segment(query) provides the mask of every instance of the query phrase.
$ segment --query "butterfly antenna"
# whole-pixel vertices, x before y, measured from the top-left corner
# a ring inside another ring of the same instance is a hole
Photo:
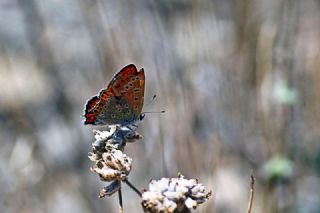
[[[160,114],[165,113],[165,110],[161,110],[163,111],[156,111],[154,112],[150,111],[142,112],[140,115],[140,120],[143,120],[146,114]],[[151,104],[155,99],[156,98],[156,94],[154,94],[152,98],[145,106],[147,106]]]
[[[153,111],[141,112],[145,114],[148,113],[150,114],[154,113],[158,114],[159,113],[165,113],[165,110],[161,110],[163,111],[159,111],[151,112]]]
[[[156,94],[154,94],[151,100],[150,100],[146,103],[145,107],[149,106],[155,99],[156,98]]]
[[[143,120],[147,113],[148,114],[160,114],[165,113],[165,110],[161,110],[163,111],[157,111],[153,112],[151,111],[143,112],[140,114],[140,118],[138,119]]]

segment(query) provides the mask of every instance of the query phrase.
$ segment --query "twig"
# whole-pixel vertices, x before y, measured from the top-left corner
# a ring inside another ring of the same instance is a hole
[[[127,180],[129,179],[126,179],[122,181],[124,182],[132,189],[141,197],[142,197],[142,193],[132,184]]]
[[[119,203],[119,212],[122,213],[123,213],[123,208],[122,197],[121,186],[118,191]]]
[[[246,212],[251,213],[253,203],[254,193],[254,184],[255,180],[253,174],[251,174],[250,179],[250,193],[248,205],[248,211]]]

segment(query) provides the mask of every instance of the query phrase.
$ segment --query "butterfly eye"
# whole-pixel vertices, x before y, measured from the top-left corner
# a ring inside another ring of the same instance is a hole
[[[139,76],[137,76],[136,75],[135,80],[139,80]]]
[[[115,115],[113,114],[110,115],[112,116],[110,117],[115,118]]]
[[[138,101],[138,97],[135,97],[134,100],[137,101]]]
[[[122,111],[120,107],[118,110],[118,112],[121,112]]]
[[[134,85],[131,83],[129,83],[129,86],[132,87]]]
[[[130,106],[127,104],[125,104],[124,107],[127,108]]]
[[[127,93],[124,91],[122,91],[121,94],[124,95]]]
[[[128,88],[129,90],[129,86],[127,84],[124,88],[127,90]]]

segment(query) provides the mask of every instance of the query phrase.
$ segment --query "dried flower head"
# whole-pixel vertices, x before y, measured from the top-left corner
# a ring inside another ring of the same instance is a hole
[[[159,212],[168,213],[177,212],[181,212],[186,209],[194,209],[200,204],[205,202],[211,196],[211,192],[205,192],[205,188],[201,183],[200,185],[196,179],[187,179],[183,176],[179,174],[177,178],[163,178],[157,181],[156,180],[152,180],[149,185],[149,189],[145,191],[142,195],[142,204],[144,212],[155,213]]]
[[[107,148],[107,152],[102,153],[101,158],[95,161],[96,165],[95,166],[91,168],[91,171],[96,173],[99,175],[100,179],[104,181],[123,180],[129,175],[131,169],[132,159],[125,154],[120,150],[113,149],[109,150]]]
[[[128,126],[114,125],[110,125],[108,131],[104,131],[94,130],[95,138],[96,139],[93,143],[93,148],[101,147],[101,143],[113,144],[116,145],[117,150],[118,149],[123,149],[123,148],[127,142],[130,143],[134,142],[142,138],[140,134],[135,131],[136,127],[132,125]]]
[[[119,190],[121,185],[121,181],[125,180],[129,174],[131,170],[132,164],[132,159],[126,155],[123,151],[125,146],[127,142],[133,142],[137,140],[142,138],[142,136],[136,132],[134,126],[125,126],[116,125],[110,126],[108,131],[102,131],[94,130],[95,140],[92,144],[92,152],[89,153],[88,158],[96,164],[91,168],[91,172],[97,173],[102,181],[106,181],[110,182],[113,181],[110,185],[102,189],[99,196],[100,197],[110,196],[111,195]]]

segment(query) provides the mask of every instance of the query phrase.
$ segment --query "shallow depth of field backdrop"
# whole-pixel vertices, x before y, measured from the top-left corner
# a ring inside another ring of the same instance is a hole
[[[213,197],[196,212],[245,212],[247,207],[249,178],[252,171],[257,176],[253,212],[320,212],[320,2],[313,0],[246,0],[242,1],[228,0],[199,1],[185,0],[144,0],[132,1],[118,0],[76,1],[54,0],[1,0],[0,8],[0,212],[118,212],[117,195],[102,200],[97,198],[100,187],[105,186],[89,169],[92,164],[87,157],[93,140],[92,127],[82,125],[82,110],[86,100],[106,86],[114,74],[127,64],[133,63],[145,69],[146,80],[145,103],[156,93],[158,98],[143,110],[150,111],[167,110],[163,115],[148,115],[137,130],[144,136],[143,140],[127,146],[126,153],[134,159],[130,180],[139,188],[146,188],[150,179],[166,176],[174,176],[179,172],[190,178],[197,178],[213,191]],[[124,184],[123,198],[125,212],[142,212],[139,197]]]

